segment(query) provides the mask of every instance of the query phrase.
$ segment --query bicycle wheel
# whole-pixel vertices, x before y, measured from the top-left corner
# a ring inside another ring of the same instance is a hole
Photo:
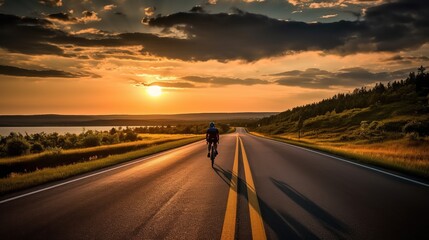
[[[210,157],[212,166],[213,168],[215,156],[214,146],[212,146],[211,149]]]

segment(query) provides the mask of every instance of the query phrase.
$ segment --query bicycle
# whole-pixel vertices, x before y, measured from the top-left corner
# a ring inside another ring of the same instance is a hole
[[[207,143],[210,144],[210,158],[212,166],[213,168],[214,164],[214,161],[216,157],[217,154],[214,146],[214,143],[209,143],[211,142]]]

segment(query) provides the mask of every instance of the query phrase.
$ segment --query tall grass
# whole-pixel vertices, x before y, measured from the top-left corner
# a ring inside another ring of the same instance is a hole
[[[28,173],[16,173],[12,174],[7,178],[0,179],[0,195],[10,192],[30,187],[57,180],[63,179],[80,174],[88,172],[105,167],[135,159],[164,151],[170,149],[185,145],[202,139],[202,136],[193,136],[188,138],[172,141],[151,146],[143,149],[116,155],[109,156],[105,158],[98,159],[90,161],[76,163],[62,166],[45,168]]]
[[[191,138],[199,135],[185,134],[140,134],[143,140],[139,141],[100,146],[80,149],[47,151],[39,154],[34,154],[11,158],[0,159],[0,177],[3,178],[12,173],[22,173],[29,172],[48,167],[53,167],[70,164],[87,161],[91,161],[111,155],[121,154],[150,146],[156,144],[160,144],[180,139]]]

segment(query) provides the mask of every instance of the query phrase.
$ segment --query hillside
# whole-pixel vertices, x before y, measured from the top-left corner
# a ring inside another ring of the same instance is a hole
[[[316,103],[294,108],[278,114],[259,120],[250,128],[253,131],[274,135],[293,135],[299,138],[307,138],[328,139],[332,141],[361,140],[375,140],[396,139],[408,134],[420,137],[429,135],[429,74],[425,72],[425,68],[419,67],[417,74],[412,71],[405,80],[390,82],[386,85],[380,82],[370,89],[364,87],[356,89],[351,93],[339,94]]]

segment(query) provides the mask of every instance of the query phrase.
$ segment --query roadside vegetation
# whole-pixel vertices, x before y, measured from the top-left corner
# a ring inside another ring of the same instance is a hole
[[[108,156],[120,154],[145,148],[151,146],[182,139],[193,138],[201,135],[185,134],[139,134],[138,136],[141,140],[116,144],[85,148],[65,150],[58,148],[36,154],[30,154],[22,156],[4,158],[0,160],[0,178],[8,177],[11,174],[22,173],[26,173],[49,167],[55,167],[63,165],[74,164],[80,162],[91,161],[108,157]]]
[[[204,134],[207,128],[207,123],[198,123],[194,124],[185,124],[174,126],[163,126],[139,127],[113,128],[109,131],[93,131],[91,130],[85,131],[84,127],[81,134],[72,134],[68,133],[63,135],[56,133],[49,133],[23,134],[11,132],[8,136],[0,136],[0,157],[11,157],[38,153],[47,152],[55,152],[72,149],[78,149],[101,146],[116,144],[120,143],[140,141],[145,138],[138,134],[146,133],[155,134]],[[221,133],[229,132],[230,128],[227,124],[220,123],[217,126]]]
[[[92,159],[88,161],[78,162],[70,164],[52,167],[41,168],[31,172],[17,173],[13,172],[4,178],[0,178],[0,195],[49,182],[65,179],[77,175],[93,171],[101,168],[110,166],[132,160],[178,147],[203,139],[203,136],[199,135],[195,136],[188,135],[187,138],[152,145],[142,149],[128,152],[126,153],[114,155],[110,155],[104,158],[100,158]]]
[[[417,74],[413,72],[404,80],[391,82],[385,84],[379,83],[370,89],[363,87],[346,94],[338,94],[331,98],[315,103],[295,108],[261,120],[251,124],[249,128],[251,132],[295,144],[336,154],[351,159],[368,163],[421,177],[429,178],[429,109],[429,74],[425,72],[425,68],[419,67]]]
[[[11,133],[7,136],[0,139],[1,156],[0,161],[0,194],[2,194],[55,180],[64,179],[68,177],[142,157],[191,143],[203,139],[207,127],[205,122],[204,124],[195,124],[171,126],[124,128],[113,128],[109,131],[84,131],[80,134],[67,134],[61,135],[57,133],[41,133],[26,135]],[[235,130],[227,124],[216,124],[222,134]]]

